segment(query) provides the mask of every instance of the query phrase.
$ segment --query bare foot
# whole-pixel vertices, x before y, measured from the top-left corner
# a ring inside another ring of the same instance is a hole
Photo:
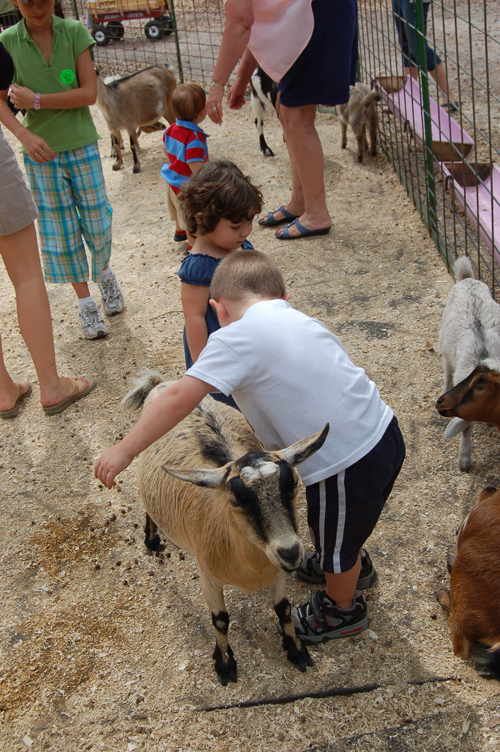
[[[59,382],[59,388],[53,391],[49,396],[45,395],[41,398],[41,403],[43,407],[49,407],[55,405],[71,396],[73,391],[73,386],[71,380],[67,377],[60,377]],[[75,378],[79,387],[79,394],[88,388],[90,382],[86,379],[82,377]]]
[[[11,410],[15,407],[21,396],[27,393],[30,389],[31,385],[29,379],[25,379],[21,382],[12,382],[12,387],[6,392],[0,395],[0,412],[6,412]]]

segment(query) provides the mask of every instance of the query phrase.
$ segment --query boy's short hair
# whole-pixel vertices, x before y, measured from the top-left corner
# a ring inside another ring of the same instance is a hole
[[[262,209],[262,194],[232,161],[223,159],[215,159],[206,163],[183,185],[179,198],[188,231],[192,234],[206,234],[212,232],[222,218],[237,223],[251,218]]]
[[[172,94],[172,106],[177,119],[188,121],[192,121],[198,117],[206,104],[206,95],[204,90],[200,85],[193,83],[185,83],[177,86]]]
[[[256,295],[263,298],[279,299],[284,297],[286,293],[285,285],[281,271],[273,260],[264,254],[256,250],[241,250],[232,251],[220,262],[213,276],[210,288],[210,295],[215,301],[223,298],[233,301]]]

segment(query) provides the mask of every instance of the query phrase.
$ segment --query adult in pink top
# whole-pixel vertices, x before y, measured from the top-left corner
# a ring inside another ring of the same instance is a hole
[[[241,59],[234,82],[228,93],[227,102],[231,109],[240,109],[244,103],[244,96],[252,74],[258,63],[279,84],[280,94],[278,107],[290,160],[292,176],[292,193],[286,204],[260,220],[260,224],[273,226],[291,222],[275,234],[280,238],[293,239],[309,234],[327,234],[332,223],[325,196],[323,151],[315,125],[316,107],[321,104],[334,106],[348,101],[350,84],[354,84],[357,60],[357,0],[225,0],[226,23],[207,104],[208,115],[216,123],[222,123],[222,103],[224,87],[237,63]]]

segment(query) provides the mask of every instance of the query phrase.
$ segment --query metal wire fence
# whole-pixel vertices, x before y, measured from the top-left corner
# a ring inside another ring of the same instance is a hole
[[[380,134],[381,145],[418,209],[447,265],[452,269],[454,258],[464,254],[469,255],[479,277],[488,283],[494,295],[498,295],[500,240],[500,171],[496,163],[500,150],[500,12],[498,4],[484,0],[434,0],[426,7],[422,0],[411,3],[414,16],[412,23],[404,23],[408,0],[359,0],[360,20],[360,78],[378,88],[383,100]],[[395,25],[399,23],[403,42],[413,36],[416,55],[403,66],[400,39]],[[435,61],[427,59],[425,41],[442,59],[442,65],[428,73]],[[458,102],[458,109],[449,114],[450,102]]]
[[[88,26],[97,43],[94,49],[94,59],[103,75],[125,75],[151,65],[172,65],[179,81],[189,80],[208,85],[215,64],[222,37],[224,21],[224,8],[222,0],[146,0],[95,0],[91,3],[84,0],[62,0],[62,6],[65,17],[77,17]]]

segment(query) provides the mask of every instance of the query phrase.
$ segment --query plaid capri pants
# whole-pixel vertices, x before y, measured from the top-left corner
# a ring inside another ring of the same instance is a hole
[[[38,227],[45,278],[49,282],[58,283],[87,281],[89,277],[89,268],[83,242],[84,238],[90,252],[92,279],[97,282],[101,279],[103,269],[108,265],[111,253],[112,208],[107,198],[101,162],[97,142],[88,146],[58,153],[52,161],[40,165],[24,154],[24,162],[31,190],[39,211]]]

